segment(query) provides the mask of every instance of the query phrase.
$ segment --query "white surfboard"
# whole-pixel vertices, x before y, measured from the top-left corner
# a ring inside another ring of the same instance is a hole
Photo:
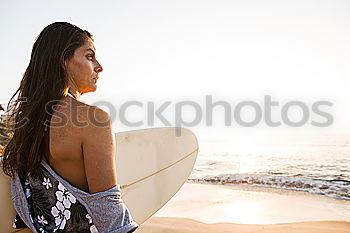
[[[124,132],[116,134],[116,149],[117,181],[122,187],[122,198],[131,212],[133,218],[139,225],[145,221],[155,213],[173,197],[186,181],[192,170],[196,160],[198,149],[198,143],[194,134],[189,129],[165,127]],[[7,233],[13,231],[12,225],[15,215],[15,211],[11,201],[10,192],[10,179],[0,171],[0,233]]]

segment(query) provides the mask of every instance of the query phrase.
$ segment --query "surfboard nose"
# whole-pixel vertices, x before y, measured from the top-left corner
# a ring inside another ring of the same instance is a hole
[[[117,145],[116,157],[117,175],[118,182],[122,187],[122,198],[125,203],[131,212],[134,219],[139,225],[156,212],[174,196],[186,181],[192,170],[195,163],[198,151],[198,142],[194,133],[190,129],[175,127],[162,127],[124,132],[118,133],[116,137]]]
[[[197,145],[198,150],[199,148],[198,140],[194,132],[187,128],[181,127],[175,127],[175,131],[180,131],[181,135],[184,134],[190,135],[189,136],[187,136],[189,141],[191,138],[192,137],[193,142],[191,142],[195,145]]]

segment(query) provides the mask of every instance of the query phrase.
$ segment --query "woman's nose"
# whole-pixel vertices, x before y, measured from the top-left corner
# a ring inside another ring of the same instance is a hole
[[[98,73],[103,71],[103,67],[100,65],[101,64],[97,62],[97,65],[95,69],[95,72]]]

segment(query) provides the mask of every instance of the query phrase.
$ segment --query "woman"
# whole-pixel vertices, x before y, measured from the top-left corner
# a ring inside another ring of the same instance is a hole
[[[96,107],[85,104],[78,100],[81,94],[96,91],[99,74],[103,69],[96,58],[96,51],[93,38],[89,32],[69,23],[63,22],[57,22],[46,26],[37,38],[33,46],[30,62],[25,72],[19,88],[12,97],[8,106],[12,115],[10,119],[13,136],[4,150],[2,167],[5,173],[13,178],[11,186],[13,202],[18,214],[14,223],[15,228],[27,227],[36,232],[134,232],[138,226],[133,220],[129,211],[120,198],[120,187],[117,183],[117,178],[115,162],[115,141],[112,130],[110,117],[106,112]]]

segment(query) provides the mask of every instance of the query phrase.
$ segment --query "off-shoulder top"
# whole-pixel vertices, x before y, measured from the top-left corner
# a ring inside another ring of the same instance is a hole
[[[34,232],[42,233],[47,232],[55,232],[66,233],[70,232],[117,233],[133,232],[138,228],[138,224],[133,220],[130,212],[121,198],[121,189],[119,184],[105,191],[91,194],[74,187],[55,172],[45,160],[41,163],[42,176],[34,179],[30,177],[25,180],[21,180],[17,174],[12,178],[11,187],[12,200],[17,212],[17,216],[14,223],[15,228],[22,224],[24,224]]]

